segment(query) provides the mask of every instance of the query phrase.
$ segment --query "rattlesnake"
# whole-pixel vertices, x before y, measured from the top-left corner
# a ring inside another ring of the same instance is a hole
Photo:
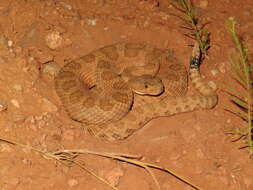
[[[190,63],[190,77],[194,87],[202,95],[189,96],[185,96],[188,85],[188,75],[185,67],[165,51],[144,43],[126,43],[122,42],[104,47],[94,51],[81,58],[74,60],[62,67],[55,79],[55,89],[65,109],[71,118],[75,120],[83,123],[88,127],[88,131],[98,137],[113,141],[126,138],[134,132],[142,127],[149,121],[154,118],[162,116],[169,116],[178,113],[192,111],[198,109],[212,109],[217,103],[217,95],[214,89],[203,82],[199,72],[199,66],[200,62],[199,53],[199,47],[195,45]],[[138,94],[145,95],[151,95],[146,103],[138,103]]]

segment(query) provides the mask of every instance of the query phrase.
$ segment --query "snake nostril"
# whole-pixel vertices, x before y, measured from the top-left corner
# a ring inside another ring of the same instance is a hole
[[[148,85],[146,83],[144,87],[147,88],[148,88]]]

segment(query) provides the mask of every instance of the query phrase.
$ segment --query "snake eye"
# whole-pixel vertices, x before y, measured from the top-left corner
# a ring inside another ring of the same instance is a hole
[[[144,87],[147,88],[148,88],[148,85],[146,83]]]

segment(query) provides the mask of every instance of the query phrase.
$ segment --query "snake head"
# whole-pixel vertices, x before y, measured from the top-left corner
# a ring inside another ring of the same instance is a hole
[[[153,96],[160,95],[164,90],[164,86],[161,79],[160,78],[149,75],[141,75],[143,76],[139,76],[135,77],[128,81],[128,84],[131,89],[137,94],[142,95],[149,95]]]

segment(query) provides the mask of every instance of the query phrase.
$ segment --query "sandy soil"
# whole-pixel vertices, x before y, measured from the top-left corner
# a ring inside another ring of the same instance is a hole
[[[224,93],[219,89],[219,104],[211,111],[199,111],[153,120],[128,139],[120,142],[109,143],[93,138],[82,129],[80,124],[71,120],[62,108],[61,103],[54,90],[54,76],[58,69],[71,59],[77,58],[105,45],[121,41],[144,41],[160,48],[172,49],[179,60],[187,65],[191,51],[189,45],[193,42],[184,36],[185,31],[179,27],[182,22],[169,13],[176,13],[166,0],[161,0],[159,7],[156,0],[66,0],[62,1],[54,0],[39,1],[35,0],[0,0],[0,102],[1,106],[0,119],[0,136],[12,140],[30,145],[44,150],[73,149],[85,148],[96,151],[117,152],[142,155],[144,161],[155,163],[168,168],[205,190],[248,190],[253,189],[252,162],[248,157],[247,149],[239,150],[240,142],[231,142],[233,138],[229,136],[224,132],[242,125],[242,121],[229,113],[224,111],[223,107],[228,101]],[[61,164],[53,160],[46,159],[37,152],[0,142],[0,190],[34,190],[55,189],[59,190],[76,189],[106,190],[110,188],[99,181],[94,177],[79,168]],[[225,28],[224,20],[233,15],[240,24],[240,32],[248,44],[249,49],[252,53],[253,32],[253,4],[252,0],[239,1],[235,0],[201,0],[194,2],[204,22],[210,22],[208,28],[211,33],[211,46],[208,57],[202,67],[201,71],[206,78],[217,83],[228,81],[229,67],[229,56],[233,49],[233,43]],[[87,155],[82,155],[77,158],[84,162],[86,167],[117,186],[121,190],[146,190],[157,189],[148,173],[143,169],[124,163],[104,158]],[[154,171],[163,190],[188,190],[193,189],[172,176],[159,171]]]

